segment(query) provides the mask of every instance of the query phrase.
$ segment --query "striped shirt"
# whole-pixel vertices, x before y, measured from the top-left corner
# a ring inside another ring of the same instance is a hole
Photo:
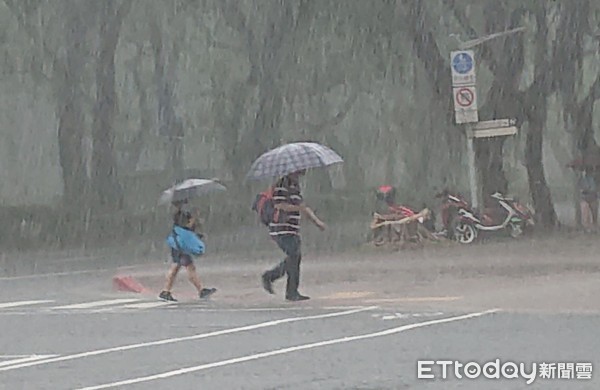
[[[299,211],[286,212],[282,210],[278,210],[278,218],[269,224],[270,236],[292,235],[300,235],[300,222],[301,216]],[[273,193],[273,201],[275,205],[282,204],[298,205],[302,204],[303,200],[298,183],[296,183],[287,177],[284,177],[278,181],[275,185]]]

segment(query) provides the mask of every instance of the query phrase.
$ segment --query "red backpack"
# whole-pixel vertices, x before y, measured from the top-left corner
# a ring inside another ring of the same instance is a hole
[[[257,195],[252,205],[252,210],[257,213],[262,224],[268,226],[272,222],[276,222],[279,214],[279,210],[275,208],[273,199],[273,195],[274,187],[271,187],[264,191],[258,194]]]

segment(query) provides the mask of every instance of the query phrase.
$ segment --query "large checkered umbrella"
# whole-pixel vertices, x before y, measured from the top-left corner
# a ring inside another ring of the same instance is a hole
[[[343,159],[335,152],[331,149],[323,145],[312,142],[298,142],[283,145],[265,153],[255,160],[246,178],[258,180],[262,179],[282,177],[295,172],[313,168],[326,167],[335,164],[343,162]]]
[[[200,195],[214,191],[223,191],[227,189],[215,179],[188,179],[164,191],[161,196],[159,203],[160,204],[183,202]]]

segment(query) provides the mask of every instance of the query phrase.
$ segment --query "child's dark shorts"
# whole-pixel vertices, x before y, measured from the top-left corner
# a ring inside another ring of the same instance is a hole
[[[192,264],[193,264],[193,260],[191,256],[181,252],[175,249],[171,248],[171,254],[173,262],[179,265],[187,267],[188,266]]]

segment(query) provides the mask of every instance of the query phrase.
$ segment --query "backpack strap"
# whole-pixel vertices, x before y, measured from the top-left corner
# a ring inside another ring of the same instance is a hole
[[[273,223],[279,223],[280,211],[282,211],[278,208],[276,206],[273,199],[275,188],[280,184],[278,180],[277,182],[270,186],[269,190],[270,192],[271,199],[273,206]]]

